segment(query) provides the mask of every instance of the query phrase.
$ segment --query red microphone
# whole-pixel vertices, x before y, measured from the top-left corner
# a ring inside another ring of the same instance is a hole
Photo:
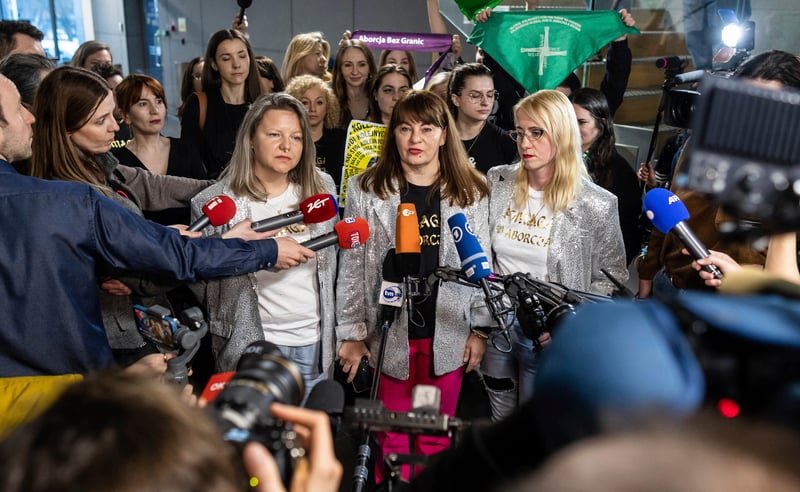
[[[323,222],[337,216],[339,209],[338,204],[335,198],[332,194],[316,194],[300,202],[299,209],[259,221],[252,224],[252,229],[258,232],[268,231],[281,228],[288,225],[300,222],[310,224]]]
[[[234,216],[236,212],[236,206],[234,201],[229,197],[225,195],[218,195],[207,201],[202,208],[203,216],[199,218],[189,226],[188,231],[196,232],[201,230],[210,224],[216,227],[228,223]]]
[[[343,249],[352,249],[362,245],[369,239],[369,226],[365,219],[358,217],[349,217],[340,221],[334,226],[334,230],[328,233],[301,243],[302,246],[315,251],[338,243],[339,247]]]
[[[213,401],[219,393],[223,390],[227,383],[234,375],[236,371],[229,371],[229,372],[214,374],[210,377],[200,397],[207,402]]]

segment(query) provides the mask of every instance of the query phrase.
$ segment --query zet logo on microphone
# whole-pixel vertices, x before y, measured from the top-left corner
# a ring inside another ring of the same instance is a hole
[[[320,198],[308,204],[308,207],[307,211],[310,212],[316,209],[319,209],[324,207],[326,203],[330,201],[331,198],[330,195],[323,198]]]

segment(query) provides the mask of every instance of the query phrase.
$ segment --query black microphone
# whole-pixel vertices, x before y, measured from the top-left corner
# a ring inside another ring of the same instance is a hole
[[[685,62],[681,57],[677,56],[659,57],[655,62],[655,66],[660,69],[675,70],[683,68]]]
[[[242,24],[244,22],[245,10],[251,6],[252,4],[252,0],[237,0],[237,3],[240,7],[239,20],[239,24]]]
[[[402,278],[397,274],[396,265],[397,261],[394,247],[387,251],[383,261],[382,272],[382,281],[378,301],[381,306],[381,323],[393,322],[403,305],[404,295]]]
[[[333,195],[329,194],[317,194],[307,198],[300,202],[298,210],[288,212],[252,223],[251,228],[258,232],[268,231],[281,228],[285,226],[301,222],[308,224],[320,223],[328,220],[338,215],[338,205]]]
[[[677,84],[682,84],[700,81],[707,72],[704,70],[695,70],[693,71],[676,75],[674,78],[674,82]]]
[[[308,409],[322,411],[328,414],[331,420],[331,424],[332,434],[335,436],[338,432],[340,426],[345,404],[345,395],[342,386],[339,382],[332,380],[322,380],[313,387],[305,403],[304,407]]]

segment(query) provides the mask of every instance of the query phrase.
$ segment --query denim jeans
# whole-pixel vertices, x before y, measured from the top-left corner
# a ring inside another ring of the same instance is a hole
[[[297,366],[304,380],[305,386],[305,392],[301,406],[304,405],[310,392],[317,383],[327,378],[327,371],[320,371],[320,342],[302,346],[293,346],[277,345],[283,356]]]
[[[486,387],[491,409],[493,422],[500,420],[511,414],[521,402],[529,400],[533,396],[535,376],[539,362],[539,356],[533,349],[533,341],[524,335],[516,318],[508,332],[511,339],[511,351],[507,353],[501,352],[491,342],[487,344],[487,349],[480,366],[481,372],[484,378],[504,379],[513,381],[513,388],[500,390],[491,388],[489,383]]]

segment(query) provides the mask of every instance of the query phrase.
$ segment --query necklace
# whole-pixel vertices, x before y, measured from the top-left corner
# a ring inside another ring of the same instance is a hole
[[[472,149],[480,137],[483,129],[485,125],[485,120],[481,125],[480,129],[478,133],[474,138],[472,142],[466,150],[466,151],[469,156]]]
[[[529,227],[535,226],[539,223],[538,219],[541,212],[546,207],[546,203],[543,195],[537,196],[532,196],[529,191],[528,199],[526,203],[526,210],[529,216],[529,221],[528,223]],[[538,199],[542,201],[541,205],[535,213],[533,214],[530,213],[530,209],[531,201],[535,200]]]

